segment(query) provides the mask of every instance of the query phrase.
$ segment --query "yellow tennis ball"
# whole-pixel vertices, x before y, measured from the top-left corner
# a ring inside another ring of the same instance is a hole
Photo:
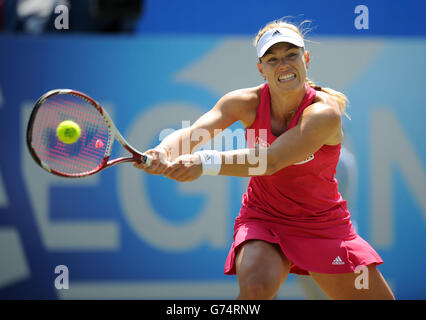
[[[72,144],[76,142],[79,138],[81,134],[81,129],[79,125],[75,122],[71,120],[65,120],[58,125],[56,132],[59,139],[61,141],[66,144]]]

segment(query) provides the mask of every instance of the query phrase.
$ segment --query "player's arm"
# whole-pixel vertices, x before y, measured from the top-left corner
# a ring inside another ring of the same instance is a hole
[[[239,120],[235,108],[238,99],[229,95],[224,95],[211,110],[204,114],[189,127],[178,130],[169,135],[162,141],[158,147],[166,149],[169,155],[169,160],[173,160],[179,156],[185,154],[190,154],[200,146],[206,143],[217,134],[218,130],[222,130],[228,127],[238,120]]]
[[[245,177],[259,175],[270,175],[285,167],[304,160],[314,153],[325,144],[336,144],[336,138],[341,132],[341,117],[340,113],[337,109],[321,103],[317,103],[305,110],[297,126],[285,132],[274,141],[268,149],[243,149],[221,152],[216,155],[220,157],[220,175]],[[167,177],[180,181],[191,181],[199,177],[203,169],[202,167],[194,156],[188,157],[183,156],[177,159],[164,173]],[[193,162],[194,165],[188,163]]]
[[[191,126],[174,132],[168,136],[160,143],[159,147],[165,148],[171,156],[170,161],[181,155],[191,153],[195,150],[215,137],[219,133],[230,126],[237,121],[246,122],[248,110],[258,103],[258,98],[253,88],[248,88],[229,92],[220,99],[213,108],[203,115]]]
[[[175,131],[169,135],[155,148],[145,152],[153,157],[152,167],[146,168],[142,165],[135,165],[136,167],[143,168],[149,173],[154,174],[161,174],[167,166],[159,160],[172,161],[184,154],[189,154],[210,140],[216,135],[233,124],[235,122],[239,120],[245,124],[248,112],[247,110],[258,104],[258,98],[254,88],[249,88],[230,92],[222,97],[213,108],[199,118],[194,124],[189,127]]]

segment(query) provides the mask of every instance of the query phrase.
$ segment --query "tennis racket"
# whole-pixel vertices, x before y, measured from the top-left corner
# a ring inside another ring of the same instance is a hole
[[[31,113],[26,134],[28,149],[35,162],[50,173],[69,178],[85,177],[120,163],[131,162],[136,162],[150,165],[152,157],[145,155],[129,145],[117,129],[108,113],[94,100],[85,94],[77,91],[66,89],[57,89],[46,93],[38,99]],[[70,144],[62,142],[56,134],[56,129],[60,123],[68,119],[78,124],[81,130],[79,139],[74,143]],[[121,145],[132,155],[114,159],[110,159],[114,139],[118,140]]]

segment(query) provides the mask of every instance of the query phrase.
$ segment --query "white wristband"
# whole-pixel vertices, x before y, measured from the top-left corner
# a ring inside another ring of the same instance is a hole
[[[214,176],[219,174],[221,168],[222,162],[221,156],[219,152],[215,150],[205,150],[203,151],[198,151],[193,154],[198,155],[199,155],[202,165],[203,172],[201,173],[204,175],[212,175]]]

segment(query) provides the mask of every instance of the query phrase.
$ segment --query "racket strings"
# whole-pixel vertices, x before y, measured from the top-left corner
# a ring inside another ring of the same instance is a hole
[[[39,108],[33,124],[32,137],[32,147],[40,160],[53,170],[68,175],[80,175],[97,169],[102,164],[107,153],[111,138],[109,127],[100,112],[87,100],[80,96],[69,94],[57,94],[46,99]],[[66,144],[60,141],[56,134],[56,128],[63,120],[71,120],[75,122],[80,126],[81,134],[77,142],[70,144]]]

